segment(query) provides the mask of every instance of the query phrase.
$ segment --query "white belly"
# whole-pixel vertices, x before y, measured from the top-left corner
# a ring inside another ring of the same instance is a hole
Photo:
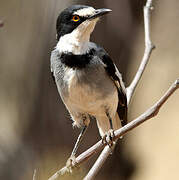
[[[66,90],[68,91],[68,96],[65,101],[66,106],[70,108],[67,109],[72,109],[76,111],[88,113],[95,116],[96,115],[104,115],[105,108],[108,108],[115,113],[117,108],[118,100],[118,95],[117,90],[112,80],[103,72],[99,71],[99,77],[90,77],[93,76],[91,72],[89,74],[85,72],[85,77],[83,77],[83,75],[81,71],[77,71],[72,69],[68,69],[68,72],[66,77],[65,77],[67,81],[68,87]],[[104,73],[101,76],[100,73]]]

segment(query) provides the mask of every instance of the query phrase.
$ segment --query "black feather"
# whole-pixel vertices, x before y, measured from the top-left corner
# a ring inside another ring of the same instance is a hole
[[[54,84],[55,82],[55,78],[53,72],[51,72],[51,76],[53,80]]]
[[[62,53],[60,57],[62,63],[63,63],[67,66],[71,68],[80,68],[78,69],[84,68],[88,65],[90,61],[93,57],[94,51],[94,49],[91,49],[88,53],[80,55],[76,55],[72,53]]]
[[[106,73],[107,71],[108,75],[113,79],[111,80],[118,81],[121,87],[121,83],[119,77],[117,75],[115,66],[109,55],[106,53],[104,49],[99,47],[98,55],[100,55],[102,60],[105,65]],[[127,98],[125,93],[123,92],[122,87],[120,88],[116,87],[118,88],[118,102],[119,100],[117,110],[119,117],[121,121],[122,126],[126,125],[127,123]]]

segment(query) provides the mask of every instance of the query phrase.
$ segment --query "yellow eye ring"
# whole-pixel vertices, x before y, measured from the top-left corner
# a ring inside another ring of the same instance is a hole
[[[74,22],[78,22],[80,19],[78,15],[74,15],[72,18],[72,19]]]

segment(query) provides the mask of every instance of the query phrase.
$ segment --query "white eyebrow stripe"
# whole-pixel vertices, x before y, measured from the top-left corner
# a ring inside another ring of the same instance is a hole
[[[87,7],[87,8],[80,9],[75,12],[74,11],[74,15],[84,16],[83,17],[85,16],[92,15],[95,13],[95,9],[91,7]]]

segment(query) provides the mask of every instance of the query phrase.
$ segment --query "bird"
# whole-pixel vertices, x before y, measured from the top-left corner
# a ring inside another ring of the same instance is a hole
[[[64,104],[70,115],[73,122],[73,126],[76,126],[82,130],[79,135],[69,159],[72,161],[76,154],[77,150],[91,120],[96,119],[98,130],[103,142],[111,146],[113,145],[114,130],[118,129],[127,124],[127,106],[126,89],[120,73],[107,52],[99,45],[90,41],[90,36],[99,20],[104,15],[112,11],[106,8],[96,9],[90,6],[82,5],[71,5],[71,6],[63,10],[59,15],[56,22],[56,37],[57,43],[54,49],[51,53],[50,64],[52,76],[56,84],[59,93]],[[108,137],[109,141],[106,141]]]

